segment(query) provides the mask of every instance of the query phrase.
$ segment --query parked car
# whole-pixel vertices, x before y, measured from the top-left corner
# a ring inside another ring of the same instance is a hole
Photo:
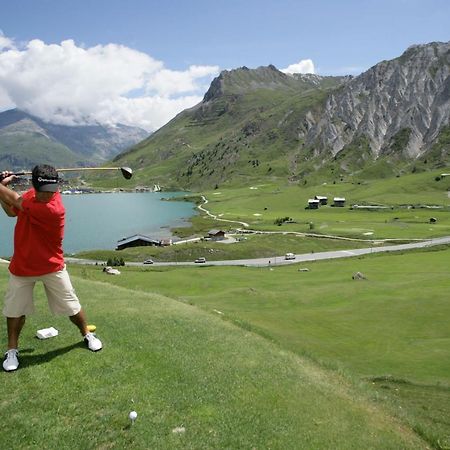
[[[152,264],[155,262],[151,259],[147,259],[142,263],[145,264]]]
[[[206,263],[206,258],[204,257],[200,257],[198,258],[193,262],[198,263]]]
[[[295,260],[296,258],[295,254],[291,253],[286,253],[285,256],[285,260]]]

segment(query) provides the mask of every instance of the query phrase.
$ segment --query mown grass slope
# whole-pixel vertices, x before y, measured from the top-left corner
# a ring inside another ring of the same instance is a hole
[[[16,373],[2,373],[1,418],[3,429],[12,431],[0,435],[0,447],[5,448],[143,448],[206,448],[350,448],[424,448],[424,442],[383,408],[368,400],[365,391],[334,372],[330,372],[300,356],[251,332],[193,306],[154,293],[157,289],[145,289],[130,282],[127,287],[114,286],[105,281],[96,281],[92,268],[80,268],[72,279],[91,321],[96,324],[105,348],[95,355],[80,345],[77,331],[66,319],[51,317],[47,311],[42,288],[37,289],[38,314],[30,318],[23,333],[21,348],[21,367]],[[36,329],[52,325],[60,330],[59,337],[41,342],[33,337]],[[0,267],[0,285],[4,291],[7,278],[6,266]],[[127,417],[130,410],[136,410],[140,416],[132,427]]]
[[[450,405],[450,327],[447,319],[450,313],[448,297],[450,282],[448,267],[450,252],[446,247],[437,250],[388,255],[375,255],[336,261],[327,261],[267,268],[217,267],[169,267],[122,268],[122,276],[106,278],[111,283],[123,286],[133,285],[136,291],[161,293],[186,304],[194,305],[216,316],[266,338],[284,350],[316,363],[335,374],[344,373],[347,380],[352,380],[355,396],[362,386],[370,391],[374,401],[390,409],[399,420],[422,436],[435,448],[444,448],[448,444]],[[99,268],[74,268],[78,272],[93,280],[106,280]],[[356,272],[362,272],[367,279],[358,281],[351,279]],[[308,268],[309,272],[299,272],[298,268]]]

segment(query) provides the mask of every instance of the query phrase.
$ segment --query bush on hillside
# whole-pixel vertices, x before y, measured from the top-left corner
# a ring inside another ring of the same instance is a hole
[[[292,219],[290,217],[286,216],[287,217],[279,218],[275,219],[274,224],[281,226],[283,223],[292,221]]]
[[[125,266],[125,263],[123,258],[121,257],[109,257],[107,261],[107,266]]]

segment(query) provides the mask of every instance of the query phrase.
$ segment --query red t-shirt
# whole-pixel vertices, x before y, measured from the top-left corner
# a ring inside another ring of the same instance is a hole
[[[22,195],[22,210],[14,209],[17,216],[17,221],[14,233],[14,253],[9,268],[10,272],[17,276],[37,276],[60,271],[64,266],[64,261],[62,244],[64,231],[65,215],[65,209],[59,192],[55,193],[50,201],[46,203],[37,201],[34,189],[30,189]]]

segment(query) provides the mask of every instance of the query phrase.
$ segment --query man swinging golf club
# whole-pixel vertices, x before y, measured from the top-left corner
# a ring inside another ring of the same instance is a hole
[[[19,365],[18,341],[26,316],[34,312],[33,289],[37,281],[43,282],[50,310],[53,314],[66,315],[79,329],[88,348],[94,352],[102,349],[102,342],[93,334],[88,331],[85,315],[73,288],[64,261],[62,243],[64,234],[65,210],[58,188],[59,177],[55,168],[47,165],[37,165],[32,172],[32,188],[21,196],[7,187],[15,176],[9,172],[2,172],[0,179],[0,202],[7,215],[11,217],[17,217],[14,234],[14,252],[9,267],[10,275],[8,289],[5,298],[3,313],[7,321],[8,347],[3,364],[3,369],[8,372],[16,370]]]

